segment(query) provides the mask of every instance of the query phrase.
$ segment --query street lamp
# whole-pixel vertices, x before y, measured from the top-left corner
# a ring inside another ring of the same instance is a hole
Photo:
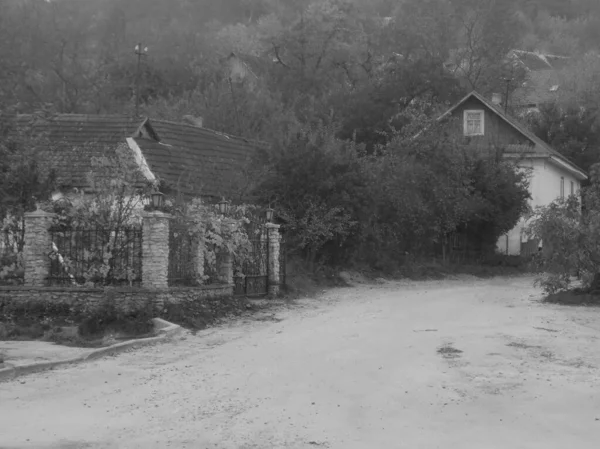
[[[158,210],[162,208],[164,195],[160,192],[156,191],[151,194],[152,205],[153,205],[154,210]]]
[[[267,208],[265,212],[266,214],[266,218],[269,223],[272,221],[274,213],[274,208],[273,210],[270,206],[269,208]]]
[[[226,215],[229,211],[230,206],[230,202],[229,202],[224,199],[217,204],[219,212],[223,215]]]

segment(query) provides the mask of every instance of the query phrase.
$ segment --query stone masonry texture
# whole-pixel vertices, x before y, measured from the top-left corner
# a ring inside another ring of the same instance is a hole
[[[100,308],[109,300],[113,301],[118,310],[127,313],[134,313],[142,310],[146,311],[151,310],[159,317],[162,313],[166,304],[182,304],[193,303],[198,307],[209,308],[214,314],[218,314],[221,308],[227,309],[231,307],[231,303],[239,302],[239,298],[233,298],[233,286],[220,284],[200,287],[171,288],[163,290],[139,288],[108,288],[104,289],[88,288],[30,287],[0,287],[0,323],[3,319],[3,310],[10,305],[21,305],[31,307],[41,303],[52,306],[65,306],[70,309],[92,311]]]
[[[45,285],[47,277],[49,273],[50,263],[49,255],[52,250],[51,238],[48,230],[55,215],[41,211],[30,212],[25,214],[25,230],[23,254],[25,267],[24,280],[24,284],[28,286],[37,287]]]
[[[159,212],[151,212],[143,215],[142,267],[142,286],[146,288],[165,289],[168,285],[169,243],[169,225],[171,217],[169,215]]]

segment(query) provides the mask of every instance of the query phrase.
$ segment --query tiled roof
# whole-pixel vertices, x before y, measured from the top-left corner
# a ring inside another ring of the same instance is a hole
[[[223,196],[230,197],[239,193],[247,185],[248,180],[245,172],[249,167],[253,152],[259,144],[245,139],[186,124],[150,119],[147,123],[157,134],[159,141],[144,137],[135,139],[147,161],[152,172],[171,187],[185,194],[219,197]]]
[[[538,137],[519,122],[508,115],[499,107],[495,106],[492,102],[477,92],[473,91],[467,95],[440,117],[440,120],[449,115],[467,100],[473,97],[483,103],[487,108],[495,113],[508,124],[520,133],[532,143],[530,154],[541,156],[550,156],[558,159],[569,166],[575,171],[580,172],[583,178],[587,177],[584,171],[566,157],[559,152],[555,150],[548,144]],[[505,152],[510,152],[510,148],[507,148]],[[519,148],[519,154],[523,150]]]
[[[19,115],[16,122],[21,126],[30,125],[36,133],[44,135],[53,144],[42,152],[43,161],[56,169],[59,183],[63,187],[89,188],[87,176],[91,169],[91,157],[112,154],[119,143],[126,144],[126,138],[133,137],[154,174],[169,186],[189,195],[230,196],[238,192],[246,180],[243,175],[254,149],[261,145],[244,139],[185,124],[181,124],[160,120],[138,119],[117,115],[94,115],[60,114],[47,119],[37,119],[33,116]]]
[[[140,119],[135,120],[127,116],[113,115],[60,114],[46,118],[37,117],[33,115],[19,115],[16,120],[17,126],[31,128],[35,134],[46,139],[49,143],[44,151],[40,152],[40,157],[43,162],[51,166],[56,171],[58,183],[62,187],[86,189],[89,185],[87,178],[90,171],[92,158],[114,154],[114,150],[119,143],[125,143],[125,137],[132,136],[142,123]]]

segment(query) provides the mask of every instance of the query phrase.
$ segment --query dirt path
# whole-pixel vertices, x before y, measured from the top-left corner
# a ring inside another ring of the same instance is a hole
[[[0,385],[0,448],[191,448],[195,449],[304,448],[453,448],[468,449],[545,448],[598,448],[600,437],[600,310],[541,305],[529,278],[485,281],[450,281],[415,284],[398,283],[333,290],[319,300],[302,300],[297,308],[280,310],[270,320],[238,322],[169,343],[90,363],[30,376]]]

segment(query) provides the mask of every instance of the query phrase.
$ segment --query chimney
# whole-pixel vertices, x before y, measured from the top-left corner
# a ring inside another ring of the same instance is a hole
[[[503,105],[502,104],[502,95],[498,93],[493,93],[492,96],[492,103],[497,106]]]
[[[183,116],[183,121],[194,126],[201,128],[203,127],[203,118],[201,117],[195,117],[191,115],[187,115]]]

